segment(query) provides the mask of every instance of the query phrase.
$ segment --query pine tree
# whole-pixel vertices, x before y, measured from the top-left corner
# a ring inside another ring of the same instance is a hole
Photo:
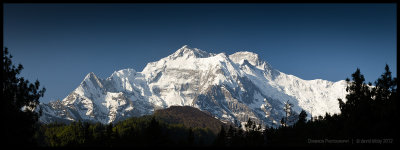
[[[375,101],[373,99],[374,91],[371,87],[371,84],[366,84],[364,76],[361,73],[358,67],[352,75],[352,82],[349,78],[346,79],[347,84],[346,90],[348,93],[346,96],[347,101],[345,103],[339,98],[339,105],[341,112],[340,116],[343,120],[341,121],[346,124],[345,126],[346,132],[343,132],[350,136],[355,137],[363,137],[368,136],[372,133],[368,132],[374,124],[377,120],[373,119],[376,110],[374,110],[375,105]],[[327,115],[324,119],[331,123],[333,118]]]
[[[11,146],[29,146],[35,143],[33,137],[35,129],[34,129],[40,115],[40,110],[39,113],[35,111],[37,106],[39,105],[39,98],[44,96],[45,88],[39,89],[40,84],[37,79],[34,84],[30,83],[22,77],[18,77],[24,67],[20,64],[16,68],[11,61],[12,55],[8,53],[8,48],[4,48],[2,59],[2,97],[3,95],[2,102],[2,118],[5,119],[5,134],[2,134],[5,140],[4,144]]]
[[[288,118],[290,118],[293,112],[292,110],[293,104],[290,103],[289,100],[285,103],[284,109],[285,113],[285,118],[284,125],[285,127],[289,125],[288,124],[292,121]]]
[[[392,95],[395,94],[397,86],[397,78],[392,78],[391,73],[391,72],[388,65],[386,64],[385,68],[385,72],[381,75],[381,77],[376,80],[378,81],[375,81],[375,88],[373,89],[374,91],[375,100],[379,102],[386,101],[384,100],[389,100]]]
[[[306,123],[307,119],[305,118],[307,118],[307,114],[305,110],[302,110],[299,115],[299,118],[296,124],[299,125],[304,125]]]
[[[376,126],[376,130],[380,129],[381,130],[375,134],[388,135],[394,135],[395,131],[397,128],[394,122],[398,122],[397,117],[398,119],[397,106],[399,106],[395,103],[399,100],[397,100],[397,78],[392,78],[390,69],[387,63],[385,67],[385,72],[374,82],[375,86],[372,91],[373,91],[374,104],[373,107],[374,112],[372,118],[378,122]]]
[[[372,101],[372,94],[371,90],[368,85],[364,83],[365,79],[363,75],[361,73],[359,68],[357,68],[356,73],[355,71],[352,75],[352,80],[350,83],[350,79],[347,78],[346,81],[348,85],[345,90],[350,93],[346,96],[347,101],[344,103],[340,98],[339,101],[339,106],[341,110],[342,115],[345,117],[354,117],[359,118],[359,117],[363,118],[366,116],[365,113],[370,112],[370,105]]]

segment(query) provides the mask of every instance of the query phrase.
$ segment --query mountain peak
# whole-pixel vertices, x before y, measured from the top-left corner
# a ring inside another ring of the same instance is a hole
[[[272,66],[270,65],[265,61],[259,58],[259,55],[255,53],[247,51],[242,51],[229,55],[229,59],[233,61],[234,63],[241,64],[245,64],[249,65],[249,64],[263,70],[273,70]]]
[[[87,85],[89,81],[91,83],[96,87],[103,87],[103,86],[96,75],[92,72],[91,72],[87,74],[81,84],[82,85]]]
[[[187,45],[184,45],[179,49],[188,48],[190,49],[191,48]]]
[[[205,58],[211,56],[211,54],[196,48],[191,48],[187,45],[183,45],[182,47],[172,54],[169,56],[174,59],[181,57],[184,58],[194,57],[197,58]]]
[[[251,62],[254,62],[259,60],[259,58],[258,54],[251,52],[245,51],[241,51],[230,55],[229,58],[236,63],[238,63],[242,61],[243,60],[247,60]]]
[[[131,77],[131,76],[136,74],[136,70],[135,70],[131,68],[126,68],[128,69],[117,70],[119,71],[114,71],[110,77],[108,78],[116,77],[120,77],[118,78],[125,77]]]
[[[84,80],[92,78],[97,78],[95,74],[92,72],[88,73],[85,77]]]

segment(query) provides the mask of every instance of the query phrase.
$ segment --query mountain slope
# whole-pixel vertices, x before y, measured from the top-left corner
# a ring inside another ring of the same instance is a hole
[[[174,53],[155,62],[148,63],[141,73],[131,69],[125,69],[114,72],[111,76],[105,79],[98,79],[94,73],[89,73],[82,82],[73,92],[60,102],[53,102],[41,105],[45,115],[39,119],[43,122],[51,122],[55,120],[75,120],[98,121],[104,123],[116,122],[128,117],[151,114],[156,110],[173,106],[191,106],[210,113],[215,117],[224,122],[245,122],[249,117],[258,123],[276,126],[284,115],[283,106],[288,101],[294,105],[293,112],[298,113],[303,109],[314,116],[329,113],[340,113],[337,98],[344,98],[346,93],[345,89],[346,85],[345,81],[332,82],[320,79],[312,80],[303,80],[297,77],[283,73],[273,68],[265,61],[261,60],[257,54],[250,52],[237,52],[228,56],[224,53],[216,54],[210,53],[194,48],[190,48],[185,45]]]
[[[210,115],[205,112],[203,112],[196,108],[188,106],[172,106],[166,109],[162,109],[155,111],[154,115],[157,119],[161,120],[170,124],[182,124],[186,126],[186,127],[199,128],[206,128],[210,129],[213,133],[217,134],[220,130],[221,125],[222,126],[226,126],[222,122],[217,119],[214,118]]]

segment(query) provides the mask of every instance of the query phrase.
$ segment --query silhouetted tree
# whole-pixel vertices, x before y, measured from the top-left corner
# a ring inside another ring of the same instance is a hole
[[[397,129],[395,122],[398,122],[397,103],[398,100],[397,95],[398,95],[397,90],[397,78],[392,78],[391,72],[387,63],[385,67],[385,72],[374,82],[376,86],[372,89],[373,93],[373,100],[374,98],[372,109],[374,111],[373,116],[370,116],[374,119],[375,129],[373,129],[378,131],[375,134],[382,136],[387,136],[394,137]]]
[[[307,118],[307,114],[305,110],[302,110],[299,115],[299,118],[296,124],[299,125],[304,125],[306,123],[307,119],[305,118]]]
[[[345,117],[362,117],[366,115],[362,113],[370,112],[369,111],[369,106],[367,106],[371,103],[372,99],[371,91],[368,85],[364,83],[365,79],[363,75],[361,74],[360,69],[357,68],[356,73],[355,71],[352,75],[352,83],[347,77],[346,81],[348,85],[345,90],[350,93],[346,96],[347,102],[343,102],[340,98],[339,101],[339,106],[341,110],[341,114]]]
[[[375,100],[380,101],[389,100],[390,98],[396,90],[397,86],[397,78],[392,78],[391,73],[391,72],[388,65],[386,64],[385,68],[385,72],[381,75],[382,76],[375,81],[376,88],[375,86],[374,91],[375,95]]]
[[[40,84],[38,80],[33,84],[28,81],[22,77],[18,77],[24,67],[20,64],[16,68],[11,60],[12,56],[8,51],[8,48],[4,48],[2,59],[2,100],[2,116],[4,123],[5,134],[2,134],[4,140],[6,145],[22,147],[20,146],[32,146],[35,142],[33,137],[35,130],[35,125],[37,122],[40,115],[36,110],[36,108],[39,104],[39,98],[44,96],[45,88],[39,89]]]
[[[396,90],[397,86],[397,79],[391,77],[391,73],[388,65],[385,66],[385,71],[375,83],[376,87],[372,87],[372,83],[366,84],[364,83],[365,79],[358,68],[352,75],[352,82],[347,78],[346,80],[348,84],[346,91],[349,92],[346,96],[347,101],[345,103],[339,98],[339,105],[341,110],[340,119],[345,125],[344,129],[346,129],[349,136],[356,137],[379,137],[393,135],[396,128],[393,123],[398,121],[392,118],[397,118],[395,99],[397,99],[397,94]],[[335,120],[337,118],[326,118],[326,120]]]

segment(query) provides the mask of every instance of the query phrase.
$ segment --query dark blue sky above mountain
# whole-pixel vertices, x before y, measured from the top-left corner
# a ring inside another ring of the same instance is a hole
[[[184,45],[210,52],[231,54],[238,51],[250,51],[256,53],[275,68],[285,73],[294,75],[306,80],[317,79],[323,79],[333,81],[343,80],[351,75],[358,67],[365,76],[367,81],[373,82],[383,73],[385,64],[389,64],[392,72],[396,72],[396,4],[4,4],[4,46],[8,47],[14,57],[13,61],[24,65],[23,76],[32,81],[38,79],[47,89],[43,101],[62,99],[80,84],[87,73],[92,72],[102,78],[110,76],[114,71],[127,68],[132,68],[138,71],[142,70],[148,62],[156,61],[171,54]]]

